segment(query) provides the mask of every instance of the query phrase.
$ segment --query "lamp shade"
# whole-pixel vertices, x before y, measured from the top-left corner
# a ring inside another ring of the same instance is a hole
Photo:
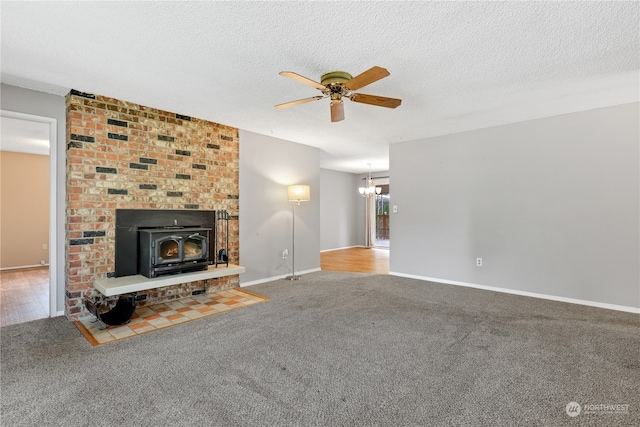
[[[288,188],[288,200],[292,202],[309,201],[310,199],[310,187],[307,185],[289,185]]]

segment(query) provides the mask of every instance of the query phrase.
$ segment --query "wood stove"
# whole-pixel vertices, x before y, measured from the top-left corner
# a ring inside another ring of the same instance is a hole
[[[170,226],[161,228],[143,229],[138,230],[139,236],[138,257],[139,273],[150,278],[171,274],[175,274],[192,271],[206,270],[209,263],[208,258],[208,250],[210,228],[201,228]]]
[[[110,277],[120,277],[139,274],[149,277],[157,277],[158,275],[179,273],[197,270],[204,270],[215,262],[216,210],[164,210],[142,209],[116,209],[115,249],[115,270]]]

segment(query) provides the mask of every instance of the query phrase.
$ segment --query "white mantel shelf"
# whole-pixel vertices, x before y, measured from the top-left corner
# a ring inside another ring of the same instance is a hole
[[[208,266],[208,270],[171,275],[162,276],[154,278],[148,278],[142,275],[137,275],[114,278],[107,278],[96,280],[94,287],[105,296],[110,296],[147,290],[190,282],[234,275],[246,272],[245,267],[229,264],[228,267],[222,267]]]

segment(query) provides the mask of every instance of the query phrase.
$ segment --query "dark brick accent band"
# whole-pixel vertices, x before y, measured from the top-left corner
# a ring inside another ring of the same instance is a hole
[[[185,209],[195,209],[195,210],[199,209],[199,205],[197,204],[186,204],[184,205]]]
[[[129,168],[134,169],[148,170],[148,166],[147,164],[131,163],[129,164]]]
[[[220,146],[216,144],[208,143],[207,144],[207,148],[214,149],[220,149]]]
[[[82,296],[82,292],[80,291],[70,292],[68,289],[67,291],[66,289],[65,294],[68,299],[80,298]]]
[[[84,238],[82,239],[70,239],[70,240],[69,244],[72,246],[84,245],[88,244],[92,244],[94,243],[94,239],[92,238]]]
[[[176,118],[179,119],[187,121],[191,121],[191,117],[189,116],[184,115],[176,114]]]
[[[191,179],[191,175],[183,174],[176,174],[176,179],[192,180]]]
[[[97,166],[96,169],[96,173],[106,173],[117,174],[118,172],[116,168],[103,167]]]
[[[156,184],[140,184],[139,187],[139,189],[154,190],[158,189]]]
[[[227,195],[227,199],[239,199],[239,195]]]
[[[175,138],[171,136],[159,135],[158,136],[158,140],[170,142],[174,142],[175,140]]]
[[[108,190],[108,194],[117,195],[128,195],[128,190],[124,189],[119,189],[109,188]]]
[[[128,141],[128,137],[129,136],[120,134],[112,133],[108,133],[108,138],[111,139],[117,140]]]
[[[167,193],[168,198],[169,197],[181,197],[183,196],[183,192],[169,191]]]
[[[140,157],[139,160],[140,163],[149,164],[157,164],[157,159],[148,158]]]
[[[84,144],[82,142],[78,141],[70,141],[67,145],[67,149],[74,148],[83,148],[84,146]]]
[[[191,156],[191,152],[186,150],[180,150],[176,149],[175,152],[176,155]]]
[[[192,168],[195,169],[206,170],[206,165],[198,164],[192,164]]]
[[[84,231],[83,233],[83,237],[87,238],[88,237],[103,237],[107,234],[106,233],[105,231]]]
[[[71,134],[70,137],[71,140],[73,140],[85,142],[89,142],[94,143],[95,141],[95,137],[91,136],[81,135],[75,134]]]
[[[229,141],[233,141],[234,139],[233,137],[224,135],[220,135],[220,137],[222,140]]]
[[[73,95],[80,96],[82,97],[92,99],[96,99],[96,96],[92,94],[83,92],[73,89],[72,88],[70,92],[72,96]]]
[[[235,216],[229,216],[229,220],[238,220],[239,218],[237,215]]]
[[[112,119],[108,119],[107,122],[108,124],[123,127],[128,127],[128,123],[125,121],[118,120]]]

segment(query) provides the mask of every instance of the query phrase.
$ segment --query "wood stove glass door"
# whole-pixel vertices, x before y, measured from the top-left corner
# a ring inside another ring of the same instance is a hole
[[[180,254],[181,256],[181,236],[167,236],[158,239],[154,242],[156,249],[156,259],[154,265],[173,263],[181,261]]]
[[[184,261],[191,260],[206,259],[208,255],[207,246],[207,236],[203,236],[198,234],[193,234],[184,238]]]

